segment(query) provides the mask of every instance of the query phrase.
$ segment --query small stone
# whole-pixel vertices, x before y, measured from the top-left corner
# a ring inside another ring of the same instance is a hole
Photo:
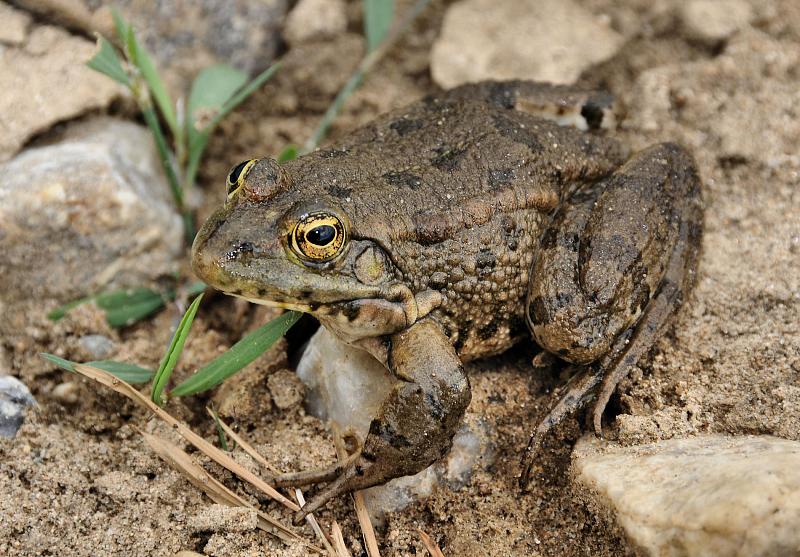
[[[347,25],[346,4],[341,0],[300,0],[286,18],[283,35],[286,41],[292,45],[313,40],[326,39],[346,31]]]
[[[499,2],[495,0],[464,0],[450,5],[445,16],[440,37],[433,46],[431,57],[431,71],[434,81],[443,88],[450,88],[464,83],[490,79],[528,79],[558,83],[572,83],[588,68],[613,56],[622,43],[622,37],[611,28],[608,22],[601,19],[571,0],[518,0]]]
[[[201,510],[187,521],[192,532],[243,532],[254,530],[258,527],[258,516],[255,509],[240,507],[234,507],[218,504],[214,504]]]
[[[13,438],[23,423],[24,419],[24,411],[27,406],[35,406],[36,402],[26,385],[14,377],[7,375],[0,375],[0,437]]]
[[[56,27],[44,26],[35,26],[27,36],[27,41],[22,40],[14,47],[0,49],[0,83],[4,84],[0,92],[0,161],[10,159],[31,136],[46,130],[54,124],[109,105],[112,100],[121,94],[122,88],[112,80],[88,68],[86,64],[96,50],[93,43]],[[6,18],[0,11],[0,22]]]
[[[267,381],[272,400],[276,407],[282,410],[286,410],[299,404],[303,399],[305,392],[305,387],[296,374],[290,370],[282,369],[270,375]]]
[[[735,33],[748,25],[753,16],[752,9],[749,3],[743,0],[694,0],[682,4],[679,11],[680,17],[686,32],[690,38],[713,45],[728,38]]]
[[[69,301],[106,288],[147,285],[160,276],[174,273],[183,254],[183,232],[180,218],[175,209],[149,131],[140,125],[102,117],[70,128],[62,141],[53,145],[27,150],[0,167],[0,249],[4,255],[4,263],[0,268],[0,299],[8,304],[33,298]]]
[[[69,381],[70,382],[65,382],[58,385],[53,389],[52,394],[53,398],[64,404],[73,405],[78,402],[78,386],[75,382]]]
[[[106,336],[97,334],[80,336],[79,344],[90,356],[94,360],[99,360],[108,358],[113,352],[115,348],[114,342]]]
[[[631,447],[605,446],[593,436],[583,437],[574,449],[572,470],[579,493],[587,493],[594,504],[611,512],[634,544],[647,555],[660,556],[751,555],[795,555],[800,545],[800,443],[769,436],[743,436],[705,435]]]
[[[27,30],[31,20],[30,16],[24,12],[14,9],[6,3],[0,3],[0,42],[9,45],[18,45],[24,42],[27,35]]]

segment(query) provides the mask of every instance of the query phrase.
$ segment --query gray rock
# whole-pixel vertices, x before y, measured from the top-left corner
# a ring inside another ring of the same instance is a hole
[[[292,45],[312,40],[320,40],[332,37],[346,31],[347,25],[346,3],[342,0],[300,0],[286,18],[283,35],[287,42]]]
[[[104,335],[95,334],[81,336],[78,342],[81,348],[86,351],[92,360],[100,360],[108,358],[114,352],[115,346],[114,341]]]
[[[713,45],[728,38],[736,32],[746,27],[753,17],[753,11],[749,3],[743,0],[693,0],[680,5],[679,14],[685,30],[688,36],[693,39]]]
[[[148,0],[73,0],[69,2],[48,0],[17,0],[17,3],[35,12],[70,26],[80,28],[89,33],[97,31],[109,37],[114,36],[110,7],[115,6],[125,19],[132,23],[138,35],[155,58],[175,94],[187,94],[189,84],[200,70],[215,63],[229,63],[251,74],[267,67],[276,55],[280,42],[280,28],[288,7],[288,0],[176,0],[155,2]]]
[[[0,115],[0,162],[9,159],[33,136],[48,129],[54,124],[106,106],[122,92],[122,88],[108,78],[89,69],[85,64],[93,55],[95,47],[91,41],[70,34],[56,27],[35,25],[29,29],[29,16],[0,3],[0,42],[12,45],[0,49]]]
[[[622,37],[610,28],[609,24],[571,0],[464,0],[450,5],[445,17],[440,37],[434,45],[431,57],[431,70],[434,81],[444,89],[464,83],[488,79],[530,79],[563,83],[573,83],[584,70],[613,56],[622,42]]]
[[[36,402],[29,390],[22,382],[12,376],[4,375],[0,375],[0,437],[13,438],[24,422],[24,412],[26,407],[36,405]]]
[[[325,329],[321,327],[310,341],[297,368],[297,374],[309,389],[306,401],[308,410],[313,414],[334,424],[341,430],[352,428],[362,441],[366,435],[372,418],[377,415],[381,405],[396,381],[384,366],[366,352],[343,343]],[[365,502],[372,516],[379,521],[385,512],[396,512],[418,500],[427,498],[438,485],[445,482],[456,490],[468,482],[475,466],[490,466],[493,457],[488,432],[484,423],[468,414],[464,424],[454,438],[453,447],[447,457],[415,475],[395,479],[384,485],[364,490]]]
[[[175,210],[149,132],[141,126],[111,119],[101,119],[72,128],[61,142],[50,146],[27,150],[0,167],[0,248],[5,262],[0,268],[0,305],[21,300],[49,298],[65,302],[111,286],[144,286],[157,277],[175,272],[183,249],[181,220]]]
[[[634,545],[647,555],[668,557],[732,555],[798,555],[800,548],[800,443],[769,436],[741,436],[706,435],[692,438],[670,440],[648,445],[628,447],[607,446],[592,436],[582,438],[574,449],[572,471],[580,492],[593,494],[592,503],[614,515]]]

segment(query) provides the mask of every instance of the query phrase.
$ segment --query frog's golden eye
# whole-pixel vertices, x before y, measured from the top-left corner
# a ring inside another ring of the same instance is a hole
[[[228,175],[226,182],[227,190],[227,198],[230,199],[242,186],[247,175],[247,174],[257,161],[257,159],[253,159],[251,160],[243,161],[232,168]]]
[[[295,226],[291,234],[291,248],[301,258],[307,261],[321,263],[333,260],[343,251],[347,238],[347,232],[344,223],[335,215],[325,212],[315,212],[302,216]]]

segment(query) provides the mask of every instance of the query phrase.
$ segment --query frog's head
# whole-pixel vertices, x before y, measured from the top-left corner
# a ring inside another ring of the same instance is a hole
[[[270,158],[244,162],[234,167],[227,178],[227,198],[225,204],[204,223],[193,244],[192,263],[196,274],[207,283],[221,291],[259,303],[313,313],[322,316],[360,312],[358,302],[385,298],[386,289],[396,275],[391,262],[377,242],[354,234],[350,216],[323,189],[294,187],[292,178],[282,166]],[[390,316],[386,315],[376,321],[385,321]]]

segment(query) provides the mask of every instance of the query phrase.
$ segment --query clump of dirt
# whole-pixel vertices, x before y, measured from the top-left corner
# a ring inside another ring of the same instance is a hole
[[[785,54],[797,50],[800,16],[790,0],[783,3],[795,19],[754,0],[758,15],[740,50],[727,53],[725,43],[710,49],[685,38],[674,20],[649,12],[648,3],[632,0],[623,3],[585,2],[590,8],[606,11],[626,25],[642,27],[614,59],[588,72],[582,83],[609,86],[636,115],[646,111],[650,121],[630,114],[618,135],[634,147],[673,139],[693,147],[705,185],[706,229],[696,288],[678,315],[673,329],[620,387],[613,401],[608,434],[621,443],[630,444],[701,432],[764,433],[800,439],[800,198],[800,163],[795,160],[766,160],[753,153],[733,157],[726,146],[741,134],[764,134],[767,144],[800,143],[791,128],[765,122],[763,127],[720,127],[721,107],[743,83],[760,91],[798,76],[778,77],[741,50],[766,45]],[[175,307],[120,333],[107,329],[100,314],[86,306],[54,325],[46,320],[43,307],[39,324],[3,346],[3,362],[27,383],[40,403],[14,440],[0,440],[0,555],[173,555],[183,549],[214,555],[303,555],[302,547],[287,547],[257,529],[231,532],[206,520],[209,501],[150,451],[136,430],[168,432],[123,398],[37,360],[36,351],[47,351],[78,360],[87,359],[77,340],[83,334],[100,332],[115,342],[116,356],[155,367],[179,313]],[[417,528],[430,534],[447,555],[632,555],[621,531],[576,496],[569,480],[570,452],[582,429],[575,418],[547,438],[531,491],[521,495],[516,482],[521,454],[531,429],[552,405],[552,391],[565,380],[559,369],[535,372],[529,364],[536,350],[528,345],[468,366],[473,393],[469,414],[484,419],[495,433],[496,463],[458,492],[441,486],[430,499],[389,517],[380,538],[383,556],[426,555]],[[330,41],[290,51],[280,76],[225,120],[213,140],[200,179],[205,198],[199,216],[204,219],[223,199],[224,175],[240,159],[277,154],[286,143],[301,144],[313,130],[323,109],[360,59],[361,45],[355,35],[345,33]],[[299,387],[289,373],[293,341],[265,355],[212,399],[228,419],[278,469],[299,470],[335,461],[332,441],[322,422],[307,415],[294,394]],[[333,138],[385,111],[436,90],[427,74],[427,56],[446,6],[438,1],[347,104],[332,133]],[[219,295],[207,299],[185,350],[178,380],[216,355],[240,335],[269,317],[265,311]],[[360,531],[349,499],[342,497],[317,515],[325,526],[336,518],[354,555],[363,555]],[[204,409],[211,396],[173,401],[169,410],[211,441],[217,434]],[[761,114],[773,114],[787,106],[788,87],[774,86]],[[288,522],[291,518],[276,504],[258,500],[267,511]],[[57,385],[74,382],[69,400],[53,396]],[[766,72],[765,86],[754,77]],[[678,91],[670,85],[683,78]]]

